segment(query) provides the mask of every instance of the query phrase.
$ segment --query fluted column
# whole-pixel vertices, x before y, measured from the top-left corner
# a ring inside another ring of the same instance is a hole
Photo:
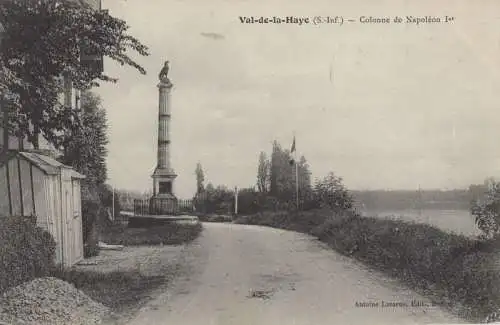
[[[170,161],[170,152],[169,148],[170,144],[170,113],[171,99],[170,92],[173,84],[161,82],[158,86],[159,90],[159,107],[158,140],[157,165],[157,169],[163,169],[167,170],[171,168]]]
[[[157,165],[152,176],[153,180],[153,196],[150,200],[150,214],[157,215],[171,215],[177,213],[177,200],[173,192],[174,188],[174,181],[177,176],[174,171],[171,165],[170,154],[170,145],[171,141],[170,134],[171,110],[172,106],[171,97],[171,92],[173,85],[169,79],[160,76],[160,83],[157,85],[159,93],[158,120],[158,130]]]

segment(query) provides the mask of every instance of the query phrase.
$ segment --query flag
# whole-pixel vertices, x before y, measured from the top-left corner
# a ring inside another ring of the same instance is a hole
[[[294,165],[295,161],[294,158],[294,154],[296,150],[296,144],[295,137],[294,135],[293,142],[291,148],[292,159],[291,157],[290,161],[290,165]]]

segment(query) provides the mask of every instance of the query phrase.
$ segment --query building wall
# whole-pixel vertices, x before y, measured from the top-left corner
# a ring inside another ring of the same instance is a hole
[[[10,214],[9,211],[9,200],[7,186],[7,180],[6,169],[5,165],[1,166],[0,167],[0,216],[6,216]]]
[[[19,179],[19,171],[17,161],[18,163],[18,158],[16,158],[9,160],[8,165],[10,189],[11,200],[12,204],[12,215],[22,215],[22,209],[20,193],[21,189]]]

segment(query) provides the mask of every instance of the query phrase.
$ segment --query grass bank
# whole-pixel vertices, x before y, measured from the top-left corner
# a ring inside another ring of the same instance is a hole
[[[102,240],[108,244],[131,246],[146,245],[181,245],[191,242],[199,236],[203,229],[202,225],[200,223],[194,224],[186,224],[172,223],[170,224],[148,228],[129,228],[125,225],[113,225],[108,227],[102,231],[101,236]]]
[[[230,223],[233,221],[233,217],[229,215],[208,214],[207,214],[198,214],[196,215],[201,222],[207,222],[226,223]]]
[[[307,212],[293,213],[283,212],[263,213],[238,218],[235,223],[262,225],[308,233],[321,240],[340,253],[354,258],[386,274],[396,278],[408,286],[430,298],[433,302],[453,311],[469,321],[477,322],[500,309],[500,268],[495,266],[495,250],[498,246],[497,241],[483,242],[458,235],[447,233],[431,226],[394,220],[361,217],[353,214],[344,213],[340,214],[327,210],[316,210]]]

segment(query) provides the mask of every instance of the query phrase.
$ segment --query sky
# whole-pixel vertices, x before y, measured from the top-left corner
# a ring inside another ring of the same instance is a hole
[[[486,177],[500,175],[500,41],[500,3],[490,0],[478,2],[463,1],[386,1],[378,0],[346,2],[317,0],[303,1],[262,0],[256,1],[231,1],[103,0],[102,7],[130,24],[129,32],[150,48],[150,57],[132,56],[149,72],[145,75],[105,59],[105,72],[119,79],[118,84],[104,84],[95,91],[101,95],[109,120],[109,183],[117,188],[144,191],[152,189],[151,175],[156,164],[158,109],[158,73],[166,59],[170,61],[170,78],[174,85],[172,92],[171,148],[172,166],[178,175],[174,187],[177,197],[190,198],[196,188],[195,167],[200,161],[204,169],[206,181],[218,185],[246,187],[255,185],[259,151],[270,153],[274,139],[289,149],[295,132],[298,153],[308,159],[314,179],[332,171],[343,178],[347,187],[353,189],[370,189],[463,188],[472,183],[481,183]],[[264,25],[240,23],[239,16],[342,16],[357,21],[352,23],[321,25]],[[453,23],[429,24],[363,24],[358,21],[360,16],[391,17],[397,16],[455,16]]]

